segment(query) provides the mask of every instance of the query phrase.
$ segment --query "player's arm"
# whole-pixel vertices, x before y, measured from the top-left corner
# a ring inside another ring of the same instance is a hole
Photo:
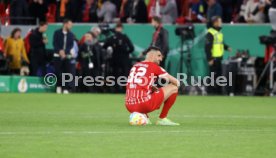
[[[158,66],[154,68],[155,74],[157,76],[160,78],[164,79],[168,81],[172,84],[178,87],[180,86],[180,82],[174,77],[167,72],[162,68]]]
[[[166,74],[160,75],[159,76],[159,77],[164,79],[168,81],[172,84],[178,87],[180,86],[180,82],[174,77],[171,75],[167,73]]]

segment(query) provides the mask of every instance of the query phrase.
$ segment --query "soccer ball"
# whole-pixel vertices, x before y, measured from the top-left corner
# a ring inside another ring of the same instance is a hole
[[[132,112],[134,113],[131,113],[129,121],[130,125],[139,125],[137,126],[142,125],[146,125],[148,123],[148,119],[146,115],[141,113],[136,112]]]

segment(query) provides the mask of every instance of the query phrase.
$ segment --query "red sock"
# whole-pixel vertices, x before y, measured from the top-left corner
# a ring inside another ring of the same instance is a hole
[[[160,118],[162,119],[163,118],[167,117],[167,115],[170,109],[174,103],[178,94],[179,93],[175,93],[171,95],[164,103],[164,105],[161,113],[159,117]]]

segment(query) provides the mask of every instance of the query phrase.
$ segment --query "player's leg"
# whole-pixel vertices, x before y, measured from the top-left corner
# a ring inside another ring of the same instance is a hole
[[[168,113],[175,101],[178,93],[177,94],[178,90],[178,87],[174,85],[170,85],[172,84],[169,85],[162,88],[162,89],[164,93],[164,105],[161,113],[159,117],[162,118],[160,119],[166,118]]]
[[[173,94],[178,92],[178,87],[172,84],[169,84],[161,88],[163,90],[164,96],[164,102]]]
[[[174,85],[170,84],[164,87],[162,87],[162,88],[164,95],[164,105],[161,112],[159,118],[161,119],[157,121],[157,124],[162,125],[180,125],[177,123],[175,123],[166,118],[168,113],[175,101],[178,93],[178,87]]]

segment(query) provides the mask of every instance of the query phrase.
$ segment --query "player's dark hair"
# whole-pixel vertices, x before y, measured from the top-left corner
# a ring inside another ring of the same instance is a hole
[[[146,49],[143,53],[145,56],[148,52],[153,51],[160,51],[162,54],[162,50],[158,47],[154,46],[150,46],[150,47]]]

